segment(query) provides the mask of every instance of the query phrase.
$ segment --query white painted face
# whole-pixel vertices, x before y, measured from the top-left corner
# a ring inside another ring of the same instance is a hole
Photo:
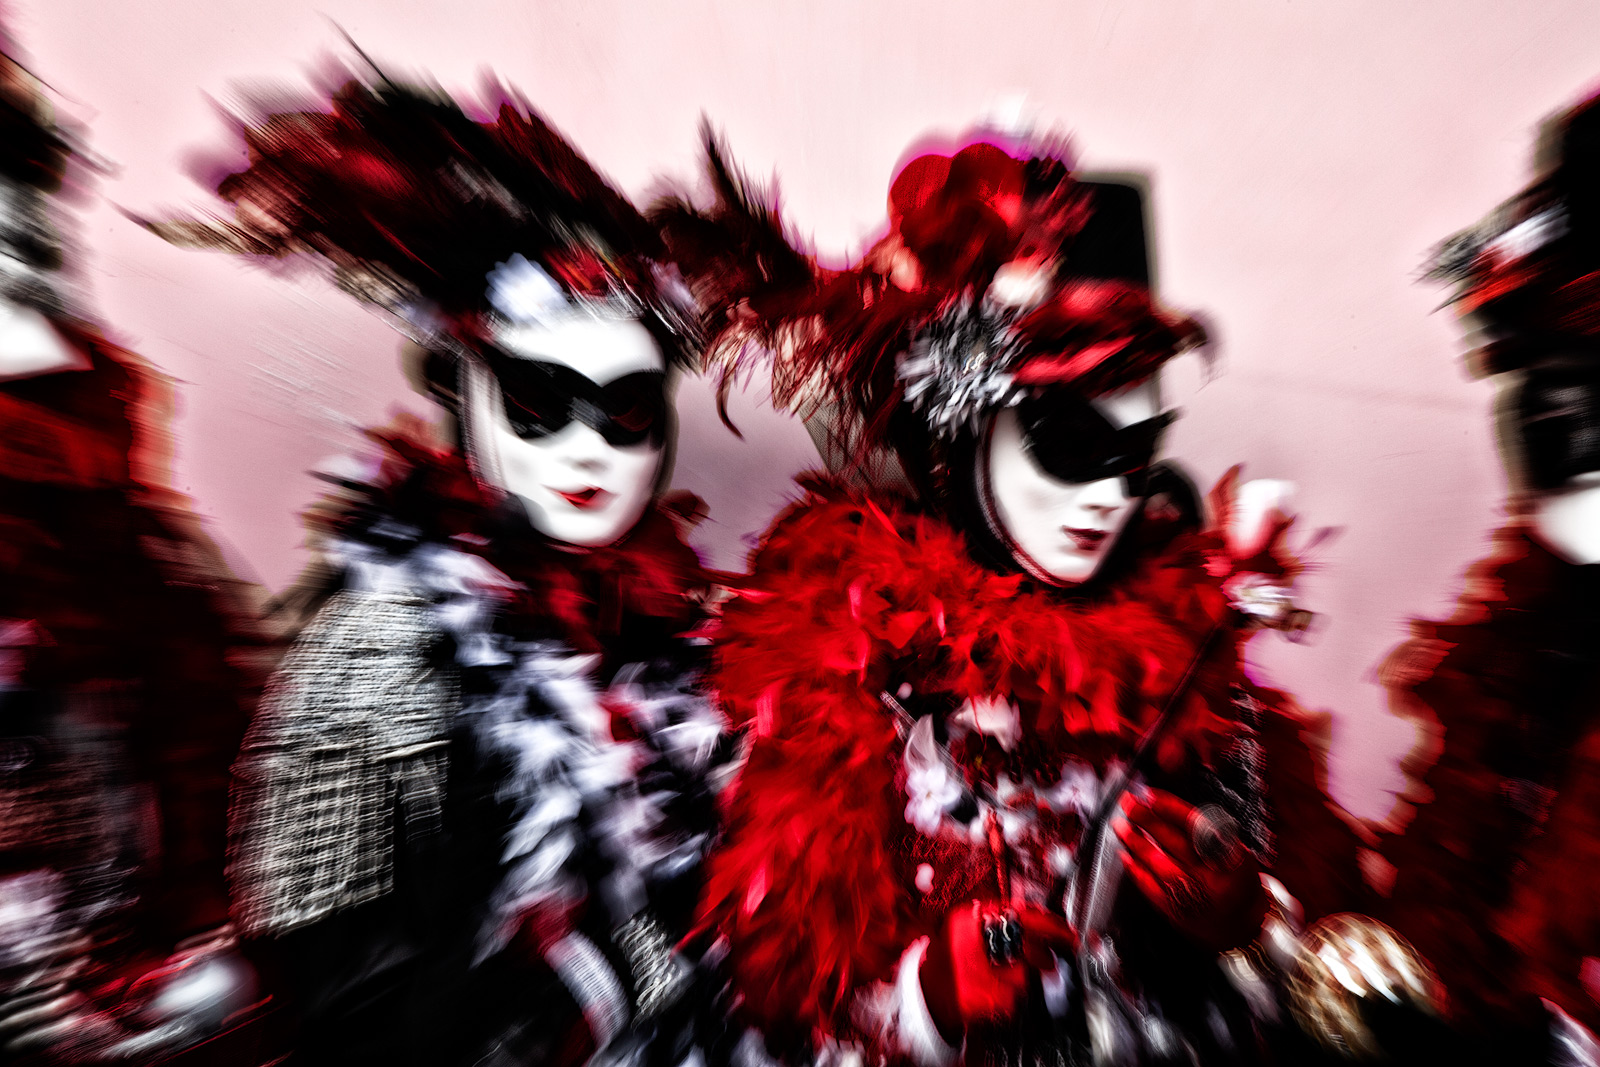
[[[1540,540],[1553,551],[1569,562],[1584,565],[1600,563],[1600,470],[1574,476],[1559,488],[1537,494],[1533,506],[1531,520]]]
[[[68,371],[89,369],[90,364],[86,356],[64,338],[40,311],[0,298],[0,382]]]
[[[1014,556],[1025,569],[1039,577],[1063,584],[1082,584],[1095,576],[1142,502],[1128,494],[1124,479],[1118,476],[1077,483],[1058,480],[1042,468],[1029,451],[1016,409],[1004,408],[994,418],[987,454],[980,462],[986,465],[988,495]],[[1153,418],[1159,411],[1154,381],[1094,400],[1094,405],[1117,429]]]
[[[481,477],[521,499],[535,528],[551,540],[590,549],[615,543],[637,524],[652,499],[663,457],[662,447],[648,440],[635,444],[613,445],[587,423],[574,418],[554,432],[527,440],[515,433],[494,379],[484,374],[482,388],[469,389],[469,446]],[[650,333],[637,320],[575,316],[547,324],[506,327],[495,338],[502,349],[514,356],[573,369],[601,387],[634,373],[665,370],[665,357]]]

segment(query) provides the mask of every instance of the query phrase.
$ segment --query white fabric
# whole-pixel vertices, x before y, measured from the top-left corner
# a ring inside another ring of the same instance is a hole
[[[1560,556],[1570,562],[1581,565],[1600,563],[1600,471],[1581,474],[1569,480],[1563,487],[1541,494],[1535,504],[1532,520],[1540,540]]]
[[[437,634],[422,597],[348,590],[333,595],[302,634],[269,686],[236,764],[230,852],[235,920],[249,933],[279,935],[392,891],[396,814],[403,820],[407,838],[417,839],[440,831],[446,774],[446,729],[458,696],[452,680],[433,669],[429,654]]]
[[[85,354],[65,339],[38,310],[22,306],[0,296],[0,381],[8,381],[62,372],[88,370],[91,365]]]
[[[1600,1067],[1600,1042],[1584,1027],[1551,1001],[1545,1000],[1544,1005],[1550,1013],[1555,1047],[1552,1060],[1555,1067]]]
[[[960,1059],[961,1049],[947,1044],[940,1033],[927,1006],[920,980],[920,970],[929,946],[929,939],[925,937],[913,943],[902,957],[895,980],[888,1034],[895,1048],[921,1067],[951,1067]]]

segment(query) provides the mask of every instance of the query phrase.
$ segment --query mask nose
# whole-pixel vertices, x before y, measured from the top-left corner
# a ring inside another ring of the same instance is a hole
[[[599,433],[587,425],[574,421],[563,431],[567,438],[561,450],[561,455],[571,469],[585,473],[597,473],[605,470],[608,466],[610,446]]]
[[[1106,522],[1115,517],[1130,501],[1120,477],[1111,477],[1098,480],[1083,487],[1078,496],[1077,504],[1083,510],[1091,514],[1100,522]]]

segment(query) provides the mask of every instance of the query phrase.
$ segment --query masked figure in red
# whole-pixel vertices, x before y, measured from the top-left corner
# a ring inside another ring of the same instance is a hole
[[[44,92],[14,59],[8,43],[0,64],[0,521],[0,980],[0,1059],[31,1056],[71,1062],[155,1056],[210,1038],[254,1001],[251,971],[230,949],[224,861],[228,772],[264,672],[259,662],[268,650],[248,587],[233,579],[184,500],[165,485],[161,463],[168,383],[138,356],[111,343],[89,319],[75,293],[58,227],[64,189],[93,170],[86,153],[52,120]]]
[[[1581,1045],[1600,1058],[1590,1033],[1600,1029],[1600,912],[1594,890],[1600,871],[1600,658],[1600,172],[1600,105],[1590,99],[1548,123],[1544,173],[1537,182],[1478,226],[1442,246],[1433,274],[1458,285],[1458,305],[1487,339],[1475,360],[1501,387],[1500,436],[1514,491],[1514,520],[1495,535],[1495,553],[1473,569],[1456,618],[1414,624],[1415,637],[1391,656],[1383,671],[1396,711],[1420,722],[1425,742],[1412,757],[1414,818],[1382,844],[1395,869],[1390,920],[1436,963],[1460,1023],[1476,1035],[1486,1062],[1510,1062]]]
[[[1287,593],[1296,565],[1282,552],[1286,518],[1244,523],[1229,475],[1205,515],[1188,481],[1156,457],[1173,412],[1161,410],[1155,379],[1163,363],[1203,339],[1196,321],[1160,308],[1149,293],[1141,194],[1134,186],[1080,181],[1059,154],[979,142],[914,158],[892,183],[889,233],[849,270],[827,271],[798,251],[711,146],[715,205],[666,204],[660,213],[712,316],[718,355],[738,366],[747,350],[771,360],[774,399],[830,423],[823,441],[839,476],[804,481],[805,495],[765,535],[719,629],[714,681],[729,716],[749,732],[750,756],[730,794],[725,838],[711,860],[704,914],[724,932],[741,1011],[775,1057],[798,1062],[858,1047],[874,1060],[1073,1063],[1256,1062],[1274,1046],[1309,1055],[1280,1012],[1280,968],[1297,956],[1298,924],[1361,902],[1355,835],[1323,794],[1310,719],[1244,678],[1239,650],[1251,631],[1304,624]]]

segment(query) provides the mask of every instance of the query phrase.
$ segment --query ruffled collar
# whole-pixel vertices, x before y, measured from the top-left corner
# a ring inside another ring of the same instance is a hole
[[[908,705],[934,700],[952,711],[967,703],[1010,701],[1019,709],[1020,735],[1011,758],[1046,770],[1065,753],[1099,759],[1121,752],[1153,722],[1212,629],[1230,618],[1223,586],[1231,571],[1224,541],[1217,533],[1171,533],[1148,544],[1124,578],[1096,595],[1075,597],[1017,575],[1002,575],[975,562],[962,536],[944,522],[902,503],[874,500],[823,480],[807,481],[808,496],[776,522],[753,560],[752,576],[723,614],[717,681],[732,714],[762,733],[794,735],[827,725],[827,701],[793,699],[805,691],[854,690],[906,694]],[[1226,706],[1226,690],[1237,675],[1237,642],[1223,641],[1182,699],[1178,720],[1157,758],[1173,767],[1191,750],[1207,751],[1232,728],[1211,709]]]
[[[686,494],[661,497],[622,541],[596,549],[573,550],[537,535],[519,509],[491,499],[477,483],[459,451],[435,449],[422,441],[416,428],[369,433],[385,450],[377,476],[367,480],[341,483],[347,492],[313,510],[312,523],[335,536],[402,551],[419,542],[446,543],[481,557],[513,581],[509,604],[496,625],[518,640],[557,639],[579,653],[601,653],[609,663],[647,658],[652,648],[695,627],[702,617],[711,580],[683,536],[701,514],[699,502]]]

